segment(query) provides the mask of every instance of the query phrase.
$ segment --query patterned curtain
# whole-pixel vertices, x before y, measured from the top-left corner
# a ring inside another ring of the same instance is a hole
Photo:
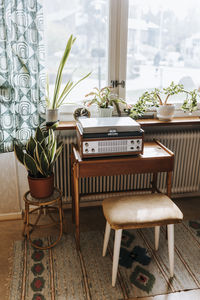
[[[19,141],[25,143],[33,133],[35,128],[45,120],[42,117],[45,110],[45,99],[44,95],[45,91],[45,66],[44,56],[45,52],[44,45],[43,16],[41,0],[0,0],[0,153],[4,152],[13,151],[13,146],[15,141]]]

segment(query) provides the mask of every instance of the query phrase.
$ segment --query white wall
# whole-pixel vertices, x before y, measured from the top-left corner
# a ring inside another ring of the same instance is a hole
[[[12,153],[8,153],[0,154],[0,220],[10,216],[10,218],[19,216],[21,213],[22,207],[24,207],[23,202],[23,196],[24,192],[28,190],[27,173],[24,167],[17,162],[15,158],[13,151]]]

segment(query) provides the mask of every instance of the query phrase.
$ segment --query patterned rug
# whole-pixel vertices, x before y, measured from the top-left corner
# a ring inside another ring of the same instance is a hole
[[[74,238],[72,235],[64,235],[58,245],[51,250],[40,251],[33,248],[25,241],[19,241],[14,243],[14,258],[13,271],[10,294],[10,300],[16,300],[20,299],[29,300],[90,300],[106,300],[131,299],[135,297],[141,297],[171,293],[178,291],[194,289],[200,288],[200,221],[190,221],[175,226],[175,275],[173,279],[169,281],[168,253],[165,229],[163,227],[161,231],[159,251],[154,252],[154,233],[153,229],[132,230],[124,232],[120,256],[120,263],[117,282],[115,289],[111,285],[112,254],[113,236],[109,245],[109,250],[106,256],[102,258],[103,233],[96,231],[81,233],[81,251],[76,250]],[[46,239],[38,240],[38,243],[51,242],[50,238]]]

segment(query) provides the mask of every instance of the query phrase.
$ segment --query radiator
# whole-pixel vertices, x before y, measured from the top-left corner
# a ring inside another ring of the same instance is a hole
[[[200,173],[199,169],[200,159],[200,130],[178,130],[180,131],[168,132],[152,132],[145,135],[145,140],[150,141],[157,138],[160,141],[167,147],[175,153],[175,161],[172,184],[172,194],[198,192],[200,189]],[[106,192],[110,195],[121,192],[126,191],[132,194],[134,189],[144,188],[148,188],[152,179],[152,174],[139,174],[137,175],[128,175],[106,176],[88,178],[80,179],[79,184],[80,191],[83,196],[80,201],[95,201],[107,197]],[[72,135],[59,137],[64,143],[64,149],[55,165],[55,184],[63,191],[64,199],[67,203],[71,203],[71,183],[70,156],[72,143],[76,143],[76,137],[74,131]],[[158,187],[162,192],[166,192],[166,173],[160,173],[158,176]],[[99,195],[91,195],[96,193],[102,193]]]

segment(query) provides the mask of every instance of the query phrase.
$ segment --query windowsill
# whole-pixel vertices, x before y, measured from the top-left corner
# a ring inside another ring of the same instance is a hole
[[[154,126],[154,127],[163,126],[185,125],[200,125],[200,117],[196,117],[177,117],[172,119],[174,120],[170,121],[161,121],[157,119],[141,119],[137,120],[143,129],[144,128]],[[58,126],[57,129],[58,130],[75,130],[76,128],[76,122],[74,121],[61,121]]]

